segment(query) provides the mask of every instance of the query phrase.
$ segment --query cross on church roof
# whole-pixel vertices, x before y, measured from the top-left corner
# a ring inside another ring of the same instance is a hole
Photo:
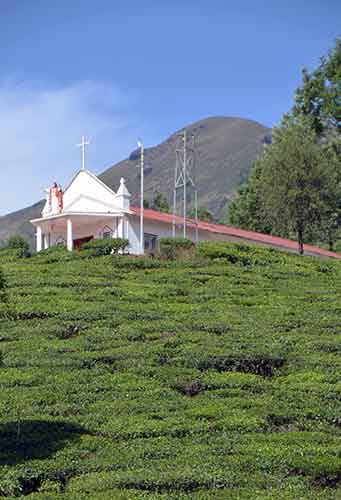
[[[85,146],[90,144],[90,142],[88,141],[86,141],[85,136],[82,136],[81,139],[81,143],[80,143],[76,145],[82,149],[82,170],[86,169],[85,168]]]

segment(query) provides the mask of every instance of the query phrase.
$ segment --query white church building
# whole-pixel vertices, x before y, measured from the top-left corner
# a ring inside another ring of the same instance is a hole
[[[184,218],[170,214],[144,208],[141,218],[141,209],[130,205],[131,195],[122,177],[116,193],[106,185],[95,175],[83,167],[75,176],[63,192],[56,182],[47,192],[46,202],[40,218],[30,220],[36,229],[36,251],[40,251],[56,245],[64,245],[69,251],[80,249],[85,242],[95,238],[125,238],[129,240],[128,252],[137,255],[156,250],[160,237],[183,236]],[[212,240],[259,244],[293,252],[298,252],[297,242],[282,238],[237,228],[190,219],[186,219],[186,237],[193,241]],[[341,255],[310,245],[305,245],[305,254],[327,257],[341,258]]]
[[[64,245],[69,250],[79,249],[86,242],[95,238],[126,238],[129,242],[128,252],[132,254],[142,254],[145,250],[150,251],[155,250],[159,237],[172,236],[174,223],[177,236],[182,236],[183,226],[183,218],[178,216],[174,219],[172,215],[147,209],[143,210],[143,221],[144,235],[142,248],[140,236],[141,209],[130,205],[131,196],[122,177],[116,193],[112,190],[95,175],[87,170],[81,169],[75,176],[63,192],[56,183],[48,190],[45,205],[40,218],[31,220],[36,229],[36,251],[40,251],[56,245]],[[211,239],[211,231],[189,219],[186,222],[186,236],[194,241],[198,239]]]

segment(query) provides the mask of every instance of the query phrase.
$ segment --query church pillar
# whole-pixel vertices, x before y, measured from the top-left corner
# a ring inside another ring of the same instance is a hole
[[[67,219],[67,249],[68,251],[72,251],[73,249],[73,236],[72,227],[72,223],[71,219]]]
[[[116,216],[113,220],[113,238],[118,238],[118,220]]]
[[[125,217],[123,216],[118,219],[118,231],[117,237],[120,238],[124,238],[125,236],[124,226],[125,224]]]
[[[42,250],[42,230],[41,226],[37,226],[36,235],[36,251],[39,252]]]
[[[44,233],[43,236],[43,247],[44,249],[48,249],[49,247],[49,238],[50,240],[49,235],[50,237],[49,233]]]

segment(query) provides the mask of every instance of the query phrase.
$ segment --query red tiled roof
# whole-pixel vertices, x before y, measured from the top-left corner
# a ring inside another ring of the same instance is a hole
[[[219,224],[216,224],[199,221],[198,224],[198,229],[213,233],[225,235],[250,241],[297,252],[298,248],[297,242],[287,239],[247,230],[232,227]],[[144,209],[144,218],[150,220],[167,223],[172,225],[173,221],[173,215],[149,209]],[[311,254],[319,256],[341,259],[341,254],[329,251],[313,245],[305,244],[304,247],[305,251]],[[195,228],[196,224],[193,219],[187,218],[187,227]],[[140,207],[129,207],[136,215],[140,214]],[[176,224],[183,224],[183,218],[177,215],[175,219]]]

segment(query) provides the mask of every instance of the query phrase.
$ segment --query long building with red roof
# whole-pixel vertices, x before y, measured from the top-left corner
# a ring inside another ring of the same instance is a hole
[[[187,236],[193,239],[197,228],[200,240],[213,240],[255,244],[277,248],[281,250],[298,253],[298,243],[292,240],[248,230],[228,226],[221,224],[217,224],[199,221],[197,225],[194,219],[186,218]],[[144,215],[145,221],[157,225],[161,224],[169,226],[169,233],[172,229],[174,218],[172,214],[164,213],[149,209],[144,209]],[[341,259],[341,254],[334,252],[309,244],[304,244],[304,254],[321,257]],[[176,235],[182,236],[183,225],[184,221],[183,217],[175,216]],[[140,207],[131,207],[131,209],[136,215],[140,215]]]
[[[268,246],[292,252],[298,252],[298,244],[291,240],[227,226],[189,219],[185,220],[181,217],[144,208],[142,218],[140,208],[130,205],[131,196],[122,177],[118,190],[114,192],[95,175],[87,170],[81,169],[74,177],[64,191],[56,182],[47,193],[46,202],[40,218],[30,221],[36,228],[36,247],[37,251],[56,245],[64,245],[70,250],[79,248],[86,242],[94,238],[124,238],[129,240],[128,251],[134,255],[156,250],[160,237],[179,236],[185,236],[193,241],[210,240],[240,242]],[[341,259],[341,255],[337,253],[328,251],[312,245],[305,245],[305,254],[321,257]]]

